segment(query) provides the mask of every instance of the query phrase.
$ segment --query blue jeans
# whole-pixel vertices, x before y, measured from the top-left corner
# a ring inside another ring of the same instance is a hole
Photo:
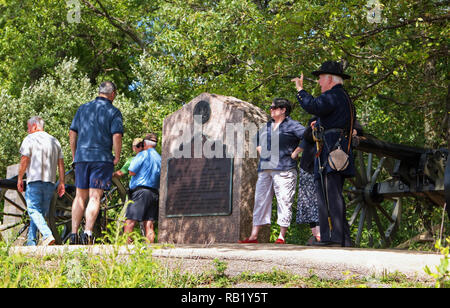
[[[48,213],[55,188],[55,184],[48,182],[37,181],[35,182],[27,183],[25,194],[25,197],[27,205],[27,211],[31,220],[28,235],[27,246],[35,246],[37,243],[37,230],[39,230],[44,239],[52,235],[52,233],[46,222],[45,217]]]

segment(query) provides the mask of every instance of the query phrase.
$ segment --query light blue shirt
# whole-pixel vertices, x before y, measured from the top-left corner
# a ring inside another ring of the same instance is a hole
[[[137,174],[131,178],[129,185],[130,189],[134,189],[139,186],[143,186],[158,189],[159,191],[160,183],[161,161],[161,157],[155,149],[152,148],[145,150],[138,153],[131,163],[128,170]]]

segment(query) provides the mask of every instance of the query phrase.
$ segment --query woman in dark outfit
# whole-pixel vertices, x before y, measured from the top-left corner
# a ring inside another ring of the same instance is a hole
[[[296,222],[299,224],[309,224],[313,236],[308,241],[308,246],[315,239],[320,242],[319,214],[318,209],[318,200],[317,189],[314,180],[314,158],[316,153],[315,144],[312,135],[312,129],[310,124],[318,118],[314,117],[309,120],[309,121],[304,134],[303,139],[299,147],[292,153],[292,158],[295,160],[302,151],[302,154],[300,162],[299,175],[298,190],[297,211]]]

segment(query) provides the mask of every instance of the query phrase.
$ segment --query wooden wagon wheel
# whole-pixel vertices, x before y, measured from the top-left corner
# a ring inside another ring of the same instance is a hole
[[[49,221],[49,226],[53,233],[57,244],[61,244],[66,242],[71,232],[72,212],[72,203],[75,197],[76,192],[74,170],[69,170],[65,176],[65,184],[66,192],[62,197],[58,197],[56,190],[51,203],[48,221]],[[103,236],[103,231],[105,231],[109,222],[113,221],[120,220],[123,213],[127,198],[127,193],[125,188],[118,178],[113,178],[110,190],[104,192],[101,202],[100,212],[95,225],[94,230],[95,237],[98,238]],[[84,218],[81,224],[84,227]]]
[[[348,212],[351,216],[348,222],[353,230],[357,225],[355,242],[356,246],[360,246],[361,240],[364,236],[368,236],[368,244],[370,247],[379,246],[386,247],[390,245],[393,237],[398,228],[401,219],[402,205],[402,198],[399,196],[378,195],[378,186],[380,182],[389,180],[394,164],[394,160],[386,157],[377,157],[371,153],[364,153],[360,151],[355,151],[355,156],[356,177],[350,180],[352,185],[347,189],[349,201],[347,204]],[[379,243],[375,243],[375,237],[378,233]]]
[[[26,209],[26,202],[23,195],[17,191],[17,177],[15,177],[10,179],[0,180],[0,222],[1,220],[0,229],[0,233],[10,233],[7,239],[9,244],[17,245],[24,244],[24,240],[21,235],[28,233],[27,232],[30,222],[29,216]]]

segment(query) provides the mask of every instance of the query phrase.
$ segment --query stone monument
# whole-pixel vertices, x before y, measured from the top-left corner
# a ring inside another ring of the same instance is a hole
[[[158,243],[198,243],[202,244],[219,243],[232,243],[249,236],[251,231],[258,158],[254,141],[258,128],[269,120],[269,116],[261,109],[251,104],[232,97],[203,93],[166,118],[163,125],[161,175],[159,213]],[[260,242],[268,242],[270,233],[269,227],[262,229],[259,236]]]

